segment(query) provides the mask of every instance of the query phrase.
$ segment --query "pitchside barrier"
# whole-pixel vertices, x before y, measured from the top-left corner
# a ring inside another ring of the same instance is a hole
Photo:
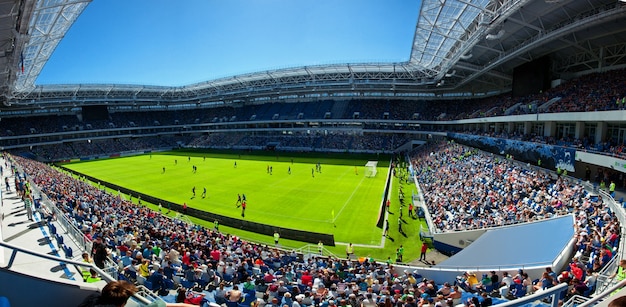
[[[330,246],[335,246],[334,235],[328,234],[304,231],[293,229],[283,228],[276,226],[258,223],[225,216],[193,208],[187,207],[185,215],[195,217],[210,222],[217,220],[221,225],[270,236],[276,231],[280,234],[280,238],[299,241],[316,244],[320,241],[325,245]],[[56,166],[75,175],[83,177],[93,182],[100,182],[100,184],[108,188],[121,193],[130,195],[136,198],[141,197],[141,200],[157,205],[161,204],[163,208],[171,208],[171,210],[183,213],[183,209],[182,205],[158,198],[132,190],[107,182],[98,180],[98,179],[58,165]]]

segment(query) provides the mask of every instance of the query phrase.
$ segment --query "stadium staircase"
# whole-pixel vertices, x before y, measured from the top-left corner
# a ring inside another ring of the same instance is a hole
[[[561,97],[554,97],[538,107],[538,111],[540,112],[544,112],[553,104],[557,102],[563,98]]]
[[[349,103],[349,101],[335,101],[331,109],[331,115],[333,119],[337,119],[344,118],[344,114],[346,111],[348,107]]]
[[[513,114],[520,108],[521,104],[519,102],[515,104],[507,109],[506,110],[504,114],[505,115],[507,116]]]

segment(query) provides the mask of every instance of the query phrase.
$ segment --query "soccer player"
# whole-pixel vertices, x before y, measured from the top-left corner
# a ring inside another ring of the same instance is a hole
[[[195,189],[195,185],[192,189],[192,191],[193,197],[191,198],[195,197],[196,196]]]
[[[166,170],[164,166],[162,169],[162,174],[164,174]]]
[[[234,168],[237,168],[237,163],[235,160],[234,164]]]
[[[246,202],[244,201],[243,201],[241,206],[242,210],[241,214],[242,218],[245,217]]]
[[[357,166],[354,167],[355,175],[358,175],[358,171]]]
[[[314,170],[312,167],[311,174],[314,179]]]
[[[216,218],[216,220],[214,220],[214,227],[215,231],[219,231],[219,222]]]
[[[206,187],[203,187],[202,199],[203,198],[207,197],[206,196]]]
[[[384,229],[383,236],[386,237],[388,236],[389,228],[389,220],[386,220],[385,223]]]
[[[291,172],[291,168],[289,165],[288,169],[288,173],[290,176]]]
[[[247,200],[245,195],[246,194],[242,193],[242,197],[241,198],[244,203],[246,200]]]
[[[177,164],[177,159],[174,160],[175,164],[176,166]]]
[[[242,201],[241,195],[239,194],[238,193],[238,198],[236,202],[237,209],[238,208],[239,208],[240,205]]]

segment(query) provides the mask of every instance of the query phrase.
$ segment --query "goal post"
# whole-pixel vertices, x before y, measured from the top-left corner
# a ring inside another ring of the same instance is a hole
[[[368,177],[375,177],[377,173],[377,167],[378,161],[368,161],[365,166],[365,176]]]

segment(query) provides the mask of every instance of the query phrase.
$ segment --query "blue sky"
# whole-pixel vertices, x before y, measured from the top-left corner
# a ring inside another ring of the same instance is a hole
[[[37,79],[36,84],[110,83],[180,86],[238,74],[273,69],[317,64],[408,61],[420,7],[420,0],[194,0],[175,1],[154,0],[93,0],[59,44]]]

